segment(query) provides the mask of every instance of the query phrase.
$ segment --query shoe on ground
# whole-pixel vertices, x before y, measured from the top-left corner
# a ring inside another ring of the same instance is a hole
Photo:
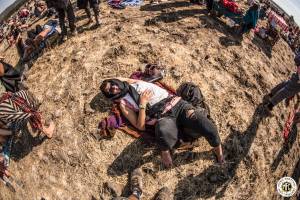
[[[141,169],[142,168],[138,168],[136,169],[132,172],[130,181],[131,187],[131,191],[137,190],[142,193],[143,185],[143,173]]]

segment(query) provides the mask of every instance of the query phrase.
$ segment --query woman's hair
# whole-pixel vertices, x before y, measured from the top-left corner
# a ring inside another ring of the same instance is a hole
[[[109,81],[108,80],[105,80],[101,83],[100,87],[100,91],[103,93],[105,93],[105,89]]]

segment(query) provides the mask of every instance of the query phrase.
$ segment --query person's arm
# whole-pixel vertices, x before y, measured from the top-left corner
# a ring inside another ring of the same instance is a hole
[[[115,78],[121,81],[125,81],[129,83],[130,84],[135,83],[139,81],[142,81],[140,80],[132,79],[128,78],[118,77]]]
[[[145,129],[146,111],[146,109],[139,109],[139,111],[138,115],[132,110],[129,108],[125,106],[127,105],[121,104],[120,107],[121,110],[123,115],[127,118],[132,125],[139,130],[144,131]]]
[[[2,63],[0,63],[0,76],[1,78],[4,74],[4,67]]]
[[[146,106],[153,94],[152,93],[150,90],[145,90],[140,96],[140,100],[139,111],[138,115],[132,110],[127,107],[123,104],[120,104],[120,108],[122,112],[122,113],[129,121],[133,126],[142,131],[145,130],[146,114]]]
[[[0,128],[0,135],[3,136],[8,136],[12,134],[13,133],[9,130]]]

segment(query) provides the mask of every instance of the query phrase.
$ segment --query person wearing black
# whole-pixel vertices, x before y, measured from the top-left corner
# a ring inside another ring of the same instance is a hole
[[[211,11],[213,7],[213,2],[215,1],[211,0],[206,0],[206,7],[209,13]]]
[[[171,167],[173,163],[170,151],[176,148],[180,140],[187,142],[192,142],[203,136],[213,148],[218,161],[221,165],[225,162],[222,150],[220,137],[216,125],[200,110],[195,108],[189,102],[182,100],[180,96],[171,95],[164,89],[152,83],[120,77],[116,79],[107,79],[102,82],[100,89],[104,96],[115,103],[119,105],[122,115],[129,121],[131,125],[141,131],[145,131],[148,125],[154,125],[155,135],[156,142],[160,151],[163,164],[167,167]]]
[[[5,88],[5,90],[11,92],[15,92],[19,91],[21,84],[21,74],[9,64],[4,62],[0,60],[0,80],[2,84]]]
[[[70,0],[46,0],[46,1],[48,8],[54,7],[58,13],[60,26],[62,31],[62,39],[64,38],[67,33],[67,29],[65,25],[65,16],[67,12],[67,17],[69,22],[69,26],[71,31],[72,36],[77,34],[75,22],[75,16],[73,8],[71,3]]]
[[[300,92],[300,54],[296,56],[295,56],[294,60],[296,67],[296,72],[294,72],[289,80],[281,82],[277,86],[272,89],[270,93],[266,96],[265,107],[269,110],[267,111],[272,111],[274,107],[285,99],[289,100],[288,99],[296,95]]]
[[[77,5],[79,9],[84,9],[86,13],[89,18],[89,22],[87,23],[91,23],[93,21],[92,18],[90,9],[88,7],[88,3],[89,5],[93,10],[95,17],[96,22],[96,26],[98,26],[100,25],[99,12],[100,14],[99,7],[99,0],[77,0]]]

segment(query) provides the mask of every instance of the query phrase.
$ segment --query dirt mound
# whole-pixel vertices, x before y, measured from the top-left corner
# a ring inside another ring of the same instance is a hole
[[[43,140],[37,136],[24,135],[15,147],[14,157],[10,169],[21,183],[14,195],[6,187],[0,186],[0,199],[34,199],[39,200],[43,197],[48,200],[77,199],[109,199],[103,188],[103,184],[109,180],[125,186],[124,193],[128,193],[128,173],[138,166],[142,166],[145,173],[144,186],[144,199],[151,199],[160,188],[167,186],[173,191],[177,200],[214,199],[281,199],[276,190],[276,183],[283,175],[292,176],[298,170],[294,169],[299,158],[299,137],[294,134],[293,145],[284,148],[281,133],[288,111],[282,104],[275,109],[274,116],[266,119],[260,114],[262,97],[274,86],[281,81],[286,79],[294,69],[293,54],[286,43],[281,40],[272,48],[261,40],[254,37],[252,33],[244,36],[244,40],[240,43],[223,22],[207,16],[204,7],[194,6],[186,2],[178,2],[166,2],[160,5],[146,5],[139,8],[127,8],[123,10],[113,10],[103,3],[101,6],[103,26],[92,31],[84,24],[86,19],[82,18],[78,23],[83,33],[46,52],[37,60],[29,71],[26,83],[42,103],[41,110],[45,113],[52,113],[57,125],[57,133],[52,140]],[[128,76],[135,70],[149,62],[157,62],[167,67],[166,81],[175,87],[184,81],[191,80],[200,86],[210,106],[212,115],[216,122],[223,142],[227,165],[222,167],[214,165],[214,156],[208,144],[202,139],[200,145],[191,152],[176,152],[175,157],[175,167],[170,170],[164,170],[161,165],[157,153],[145,147],[142,141],[135,140],[119,131],[112,140],[96,141],[91,135],[95,130],[100,119],[107,114],[110,105],[99,93],[99,84],[105,77]],[[16,64],[18,58],[15,50],[10,49],[3,53],[9,62]],[[83,12],[77,11],[78,16],[82,16]]]

